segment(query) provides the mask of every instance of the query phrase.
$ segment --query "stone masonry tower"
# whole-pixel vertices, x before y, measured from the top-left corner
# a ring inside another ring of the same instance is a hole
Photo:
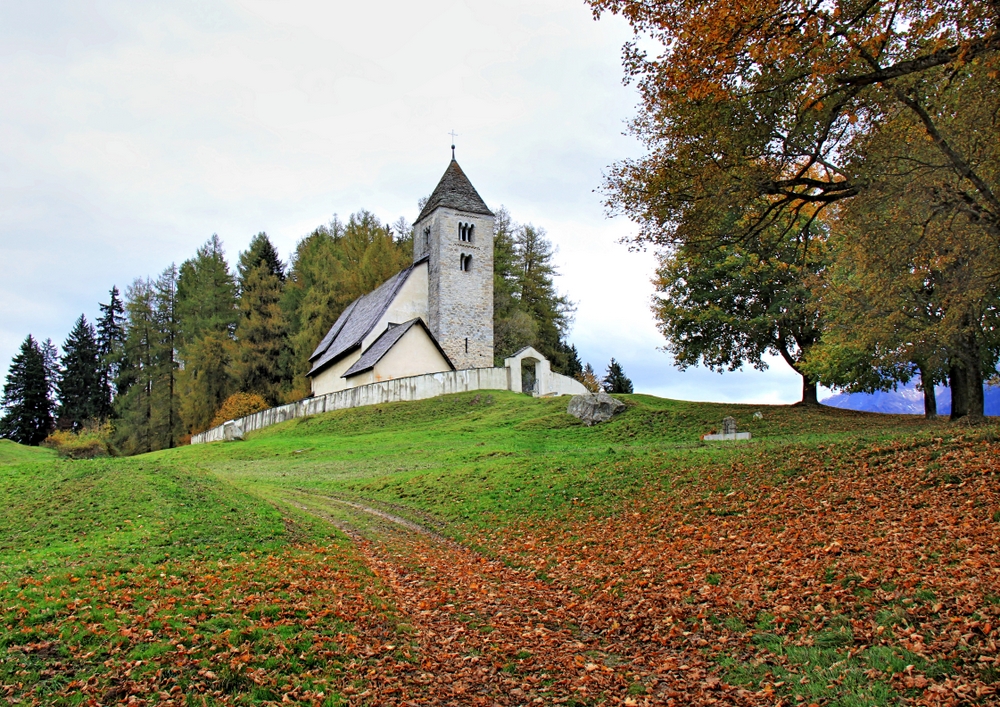
[[[414,261],[428,255],[428,327],[457,369],[493,367],[494,350],[493,325],[493,235],[494,217],[453,156],[452,160],[414,224]]]

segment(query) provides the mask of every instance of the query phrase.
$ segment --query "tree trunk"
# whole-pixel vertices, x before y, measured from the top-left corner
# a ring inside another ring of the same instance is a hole
[[[807,377],[803,375],[802,378],[802,394],[801,405],[810,406],[815,406],[819,405],[818,398],[818,385]]]
[[[937,407],[935,390],[933,384],[923,386],[924,408],[926,419],[935,419],[937,416]]]
[[[952,402],[950,419],[954,421],[964,417],[969,414],[968,383],[966,372],[964,368],[958,364],[952,364],[949,373],[949,382],[951,390]]]
[[[933,380],[928,383],[929,377],[926,375],[924,367],[918,364],[921,380],[921,388],[923,392],[925,419],[933,419],[937,417],[937,407],[935,389]]]
[[[979,344],[974,335],[964,334],[961,340],[961,347],[957,354],[957,359],[952,365],[950,375],[953,401],[951,419],[956,420],[962,417],[982,418],[985,412],[984,379]]]

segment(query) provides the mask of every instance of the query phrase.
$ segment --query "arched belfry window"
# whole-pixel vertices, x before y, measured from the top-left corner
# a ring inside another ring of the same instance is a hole
[[[459,223],[459,233],[460,241],[472,243],[473,235],[474,225],[466,223]]]
[[[472,255],[462,254],[460,256],[460,270],[468,272],[471,271],[472,261]]]

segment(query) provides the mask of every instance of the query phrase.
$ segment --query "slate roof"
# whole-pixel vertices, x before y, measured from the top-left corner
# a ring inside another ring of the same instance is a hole
[[[423,328],[453,371],[454,366],[420,317],[398,325],[391,326],[362,354],[361,358],[344,373],[343,377],[347,378],[366,371],[374,367],[388,352],[413,326],[418,325]]]
[[[371,332],[415,267],[426,259],[422,257],[412,265],[389,279],[372,292],[357,298],[341,315],[310,357],[311,369],[307,375],[314,376],[350,352],[361,346],[363,339]]]
[[[452,159],[444,174],[417,218],[415,223],[421,221],[435,209],[439,207],[445,207],[476,214],[493,215],[456,161]]]

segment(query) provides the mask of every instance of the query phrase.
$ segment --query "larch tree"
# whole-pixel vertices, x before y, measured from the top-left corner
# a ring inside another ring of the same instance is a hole
[[[557,291],[553,280],[557,274],[553,262],[555,251],[544,230],[530,224],[520,225],[514,222],[505,208],[501,207],[495,213],[494,240],[494,347],[496,364],[525,346],[533,346],[550,359],[554,370],[570,376],[578,375],[583,369],[575,348],[566,341],[574,310],[572,302]]]
[[[650,55],[648,41],[625,46],[626,76],[637,81],[643,103],[632,130],[647,146],[647,156],[615,165],[606,183],[609,208],[626,213],[641,225],[633,245],[673,248],[682,245],[728,245],[764,235],[781,239],[807,226],[835,204],[845,203],[872,187],[864,140],[904,111],[934,154],[932,165],[949,178],[939,180],[940,190],[923,195],[944,215],[964,219],[1000,244],[1000,209],[995,162],[977,157],[975,102],[957,96],[965,74],[993,96],[1000,59],[1000,2],[964,0],[875,0],[861,4],[848,0],[769,0],[759,3],[681,0],[589,0],[595,13],[622,13],[636,32],[657,47]],[[967,379],[978,377],[972,362],[979,355],[970,336],[955,339]],[[997,128],[993,121],[982,139],[996,145]],[[981,377],[962,386],[959,396],[982,386]],[[897,135],[898,154],[912,135]],[[977,415],[979,393],[969,412]]]
[[[0,436],[21,444],[36,446],[46,438],[53,427],[53,404],[50,398],[50,382],[48,378],[44,352],[33,337],[29,335],[22,344],[18,353],[13,359],[7,375],[0,404],[4,414],[0,417]]]
[[[215,234],[199,248],[194,257],[181,264],[177,283],[178,355],[184,366],[177,374],[181,401],[181,417],[188,432],[197,433],[207,429],[219,408],[235,389],[231,366],[237,349],[234,338],[239,316],[235,279],[229,269],[222,242]]]
[[[82,314],[62,345],[61,369],[57,387],[59,403],[58,416],[60,425],[65,425],[77,432],[90,422],[100,420],[105,409],[103,391],[99,366],[99,354],[95,330]]]
[[[115,402],[117,422],[115,429],[115,445],[127,454],[136,454],[157,450],[153,419],[153,402],[154,384],[157,378],[157,351],[159,336],[157,329],[155,296],[152,282],[144,277],[135,280],[125,291],[126,332],[125,353],[116,386],[119,392]]]

